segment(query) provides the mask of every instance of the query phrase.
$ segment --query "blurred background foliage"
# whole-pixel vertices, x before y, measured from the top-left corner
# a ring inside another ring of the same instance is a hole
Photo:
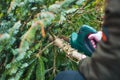
[[[86,24],[91,26],[98,30],[100,30],[100,29],[103,19],[104,0],[0,0],[0,80],[53,80],[53,79],[58,72],[65,70],[76,70],[77,68],[77,61],[76,61],[68,56],[66,56],[64,52],[60,49],[54,46],[52,42],[48,40],[49,34],[53,34],[59,37],[63,37],[69,38],[70,34],[75,31],[78,31],[81,25]]]

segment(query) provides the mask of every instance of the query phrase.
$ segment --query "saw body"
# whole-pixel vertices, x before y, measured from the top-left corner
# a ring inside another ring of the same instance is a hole
[[[93,55],[92,54],[95,50],[95,49],[92,45],[89,39],[88,38],[89,35],[97,32],[95,29],[87,25],[83,25],[80,29],[78,33],[74,32],[71,34],[70,41],[71,46],[76,49],[80,52],[82,52],[86,55],[89,56]],[[94,39],[95,43],[96,45],[97,43]]]

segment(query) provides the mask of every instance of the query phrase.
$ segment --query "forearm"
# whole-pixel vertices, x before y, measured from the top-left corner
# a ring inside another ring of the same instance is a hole
[[[105,12],[105,17],[103,27],[103,33],[104,37],[103,38],[100,42],[100,44],[98,44],[98,46],[95,52],[92,56],[93,57],[85,59],[81,64],[80,63],[79,69],[82,74],[83,72],[83,74],[87,80],[118,80],[120,79],[119,75],[120,75],[119,69],[120,65],[120,41],[119,43],[120,39],[120,9],[119,11],[120,5],[120,0],[107,0],[107,2]]]

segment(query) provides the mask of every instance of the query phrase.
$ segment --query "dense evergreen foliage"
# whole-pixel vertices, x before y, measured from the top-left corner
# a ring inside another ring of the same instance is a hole
[[[81,25],[86,24],[92,26],[98,30],[100,30],[100,27],[102,23],[103,9],[103,0],[0,0],[0,80],[53,80],[53,79],[58,72],[65,70],[76,70],[77,68],[77,61],[65,55],[65,52],[58,48],[53,45],[53,42],[49,41],[49,35],[55,35],[59,37],[66,36],[64,37],[69,38],[70,34],[75,31],[78,31]]]

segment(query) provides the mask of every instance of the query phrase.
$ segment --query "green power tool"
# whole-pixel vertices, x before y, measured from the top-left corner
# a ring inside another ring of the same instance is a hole
[[[93,33],[94,33],[98,32],[93,28],[87,25],[83,25],[83,27],[82,25],[78,33],[74,32],[71,34],[70,39],[70,43],[72,48],[74,48],[78,50],[78,52],[83,52],[85,55],[90,56],[91,56],[95,49],[92,45],[89,39],[88,38],[89,35]],[[96,45],[97,43],[94,39],[95,43]]]

